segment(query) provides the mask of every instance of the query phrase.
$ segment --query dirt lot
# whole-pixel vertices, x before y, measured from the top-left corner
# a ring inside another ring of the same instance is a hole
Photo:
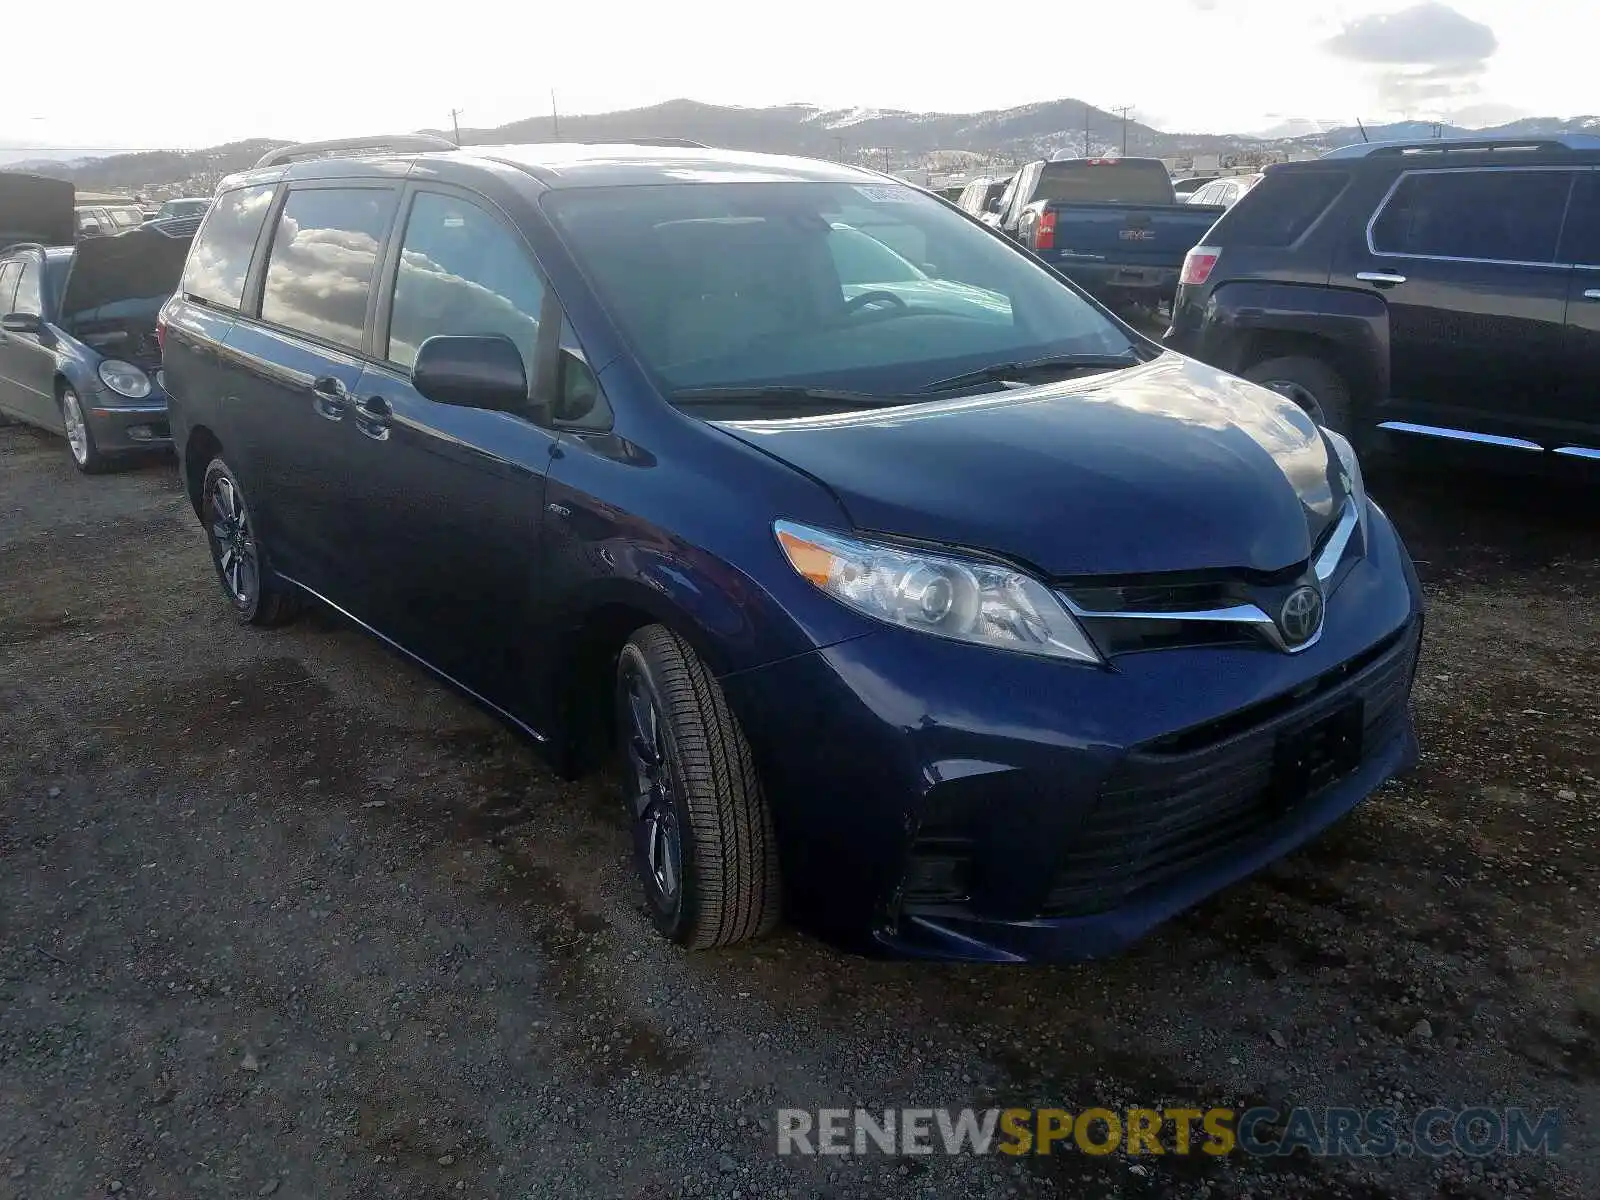
[[[1600,1196],[1600,686],[1600,515],[1575,492],[1523,481],[1474,482],[1464,497],[1435,475],[1374,482],[1422,563],[1432,620],[1417,695],[1424,764],[1304,852],[1171,925],[1116,962],[1047,969],[933,967],[853,959],[791,932],[737,951],[684,956],[651,936],[628,871],[619,809],[601,787],[554,782],[527,747],[471,706],[337,619],[317,613],[276,634],[236,628],[216,591],[199,532],[167,463],[99,480],[76,477],[57,441],[9,427],[0,443],[0,1196],[583,1197],[1385,1197]],[[1262,1100],[1324,1106],[1520,1105],[1564,1110],[1565,1150],[1558,1159],[1328,1161],[1086,1158],[779,1159],[771,1126],[778,1106],[1239,1104]]]

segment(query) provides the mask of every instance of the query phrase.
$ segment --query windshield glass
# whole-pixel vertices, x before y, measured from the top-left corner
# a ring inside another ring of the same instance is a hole
[[[884,395],[906,393],[955,375],[997,364],[1065,354],[1127,355],[1129,338],[1049,270],[1036,265],[953,210],[910,187],[819,182],[672,183],[548,193],[545,203],[579,264],[663,389],[758,386],[823,387]]]

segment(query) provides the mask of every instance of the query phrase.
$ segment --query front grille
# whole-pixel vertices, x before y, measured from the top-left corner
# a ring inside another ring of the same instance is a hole
[[[1277,710],[1257,714],[1254,725],[1196,749],[1167,739],[1132,752],[1105,785],[1063,853],[1044,906],[1044,916],[1083,916],[1115,908],[1133,894],[1195,869],[1266,832],[1299,805],[1348,774],[1364,755],[1400,733],[1417,640],[1410,628],[1367,660],[1364,672],[1341,669],[1329,688],[1316,687]]]

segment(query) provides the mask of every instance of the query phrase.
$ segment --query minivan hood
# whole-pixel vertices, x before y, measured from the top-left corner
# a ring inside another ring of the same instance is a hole
[[[1170,352],[1145,365],[1055,384],[907,407],[786,420],[719,421],[718,428],[815,478],[837,496],[857,529],[995,552],[1055,577],[1228,569],[1273,572],[1306,562],[1343,500],[1337,467],[1316,427],[1299,408],[1275,394]]]

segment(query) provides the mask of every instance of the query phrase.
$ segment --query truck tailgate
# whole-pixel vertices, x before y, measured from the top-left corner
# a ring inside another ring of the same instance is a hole
[[[1179,267],[1188,251],[1199,242],[1224,210],[1220,207],[1191,205],[1143,205],[1052,202],[1046,208],[1055,215],[1054,249],[1036,251],[1048,261],[1065,263],[1101,261],[1128,266]]]

